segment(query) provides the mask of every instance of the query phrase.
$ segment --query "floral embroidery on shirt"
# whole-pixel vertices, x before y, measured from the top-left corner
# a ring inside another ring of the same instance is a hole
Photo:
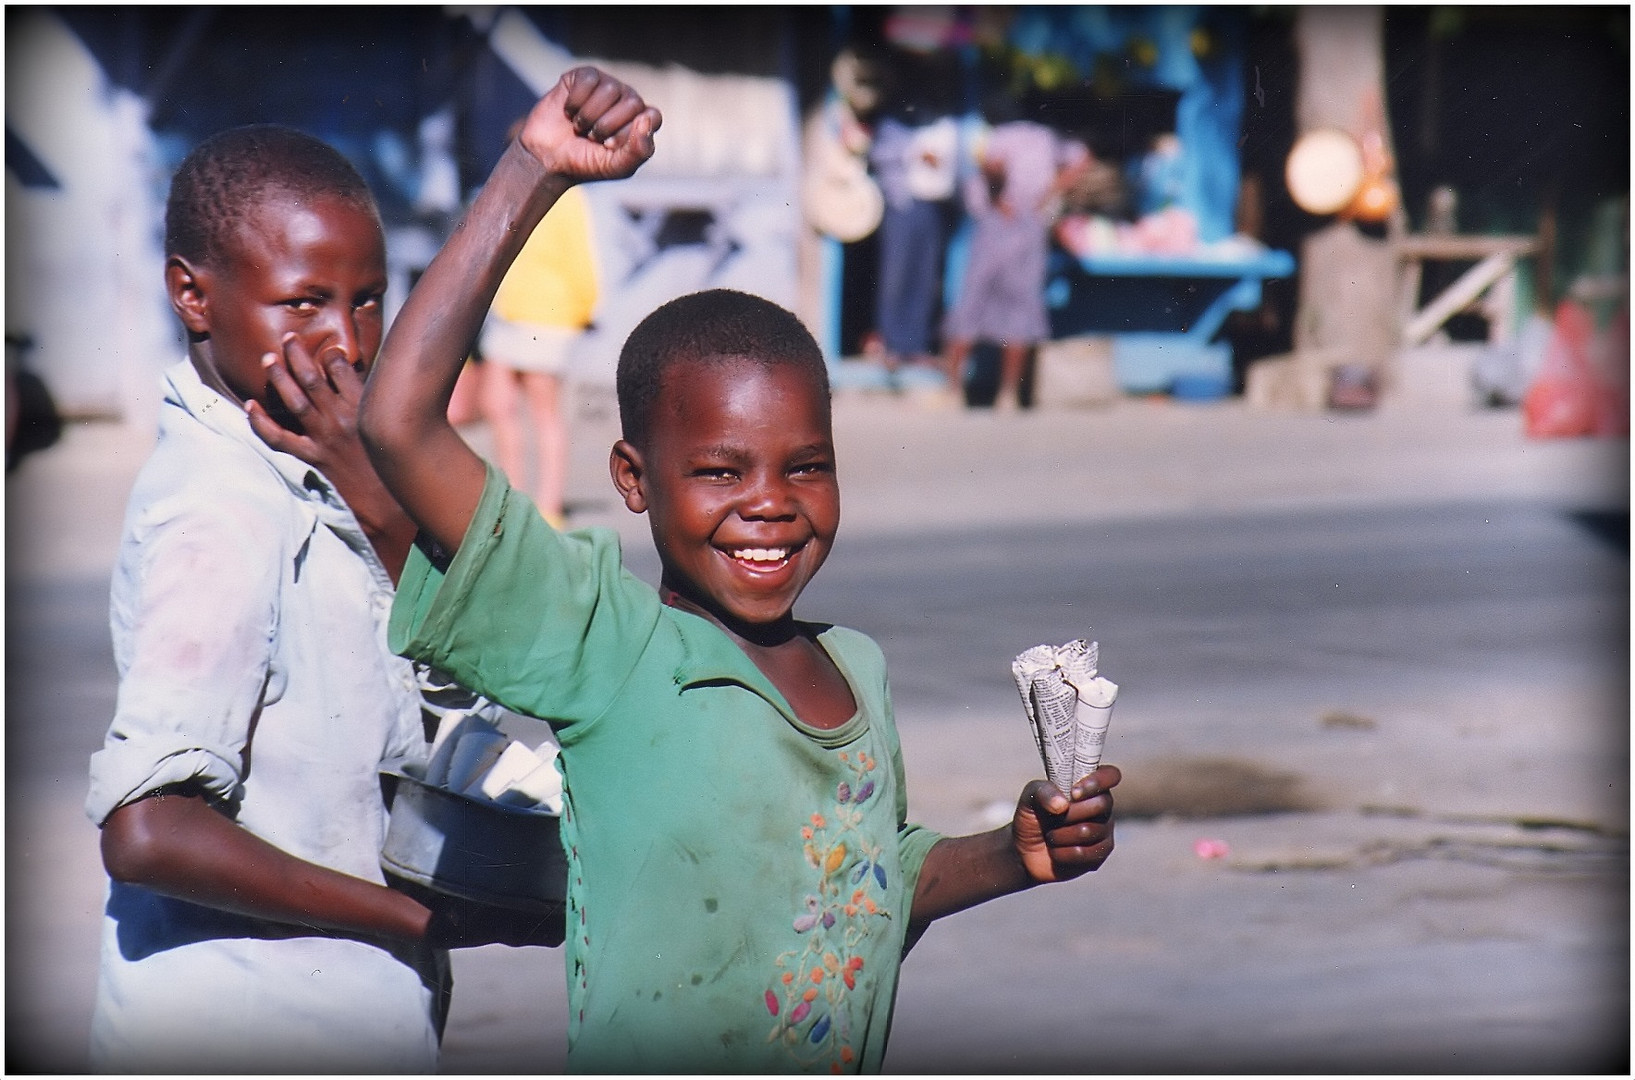
[[[783,952],[774,963],[780,972],[764,996],[764,1006],[774,1021],[767,1042],[781,1041],[807,1065],[828,1058],[832,1072],[856,1067],[846,999],[856,989],[866,962],[859,947],[869,938],[874,920],[892,917],[883,903],[888,880],[881,847],[863,832],[864,808],[878,788],[871,776],[879,761],[865,753],[840,751],[837,756],[851,778],[837,783],[834,805],[827,813],[815,812],[800,830],[805,862],[816,874],[816,887],[792,922],[793,930],[804,938],[802,947]]]

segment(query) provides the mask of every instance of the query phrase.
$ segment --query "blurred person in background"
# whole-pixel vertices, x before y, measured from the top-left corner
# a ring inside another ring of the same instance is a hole
[[[895,386],[896,372],[903,364],[921,362],[931,357],[934,325],[942,284],[942,265],[947,231],[946,204],[956,190],[958,127],[952,116],[927,116],[929,111],[910,100],[899,100],[878,124],[868,157],[885,200],[879,235],[879,273],[877,289],[877,321],[888,377]]]
[[[63,421],[47,386],[39,376],[21,365],[20,359],[34,344],[25,336],[8,334],[6,338],[6,473],[12,473],[26,455],[54,445],[62,435]]]
[[[986,341],[1000,346],[1000,380],[996,408],[1021,408],[1021,387],[1029,352],[1051,334],[1044,298],[1050,231],[1059,195],[1089,167],[1088,153],[1082,143],[1065,140],[1047,125],[1024,119],[1020,104],[1008,94],[994,94],[984,103],[984,118],[992,126],[977,148],[977,171],[966,181],[965,205],[975,224],[961,289],[944,323],[945,369],[949,385],[957,391],[964,383],[966,360],[973,342]]]

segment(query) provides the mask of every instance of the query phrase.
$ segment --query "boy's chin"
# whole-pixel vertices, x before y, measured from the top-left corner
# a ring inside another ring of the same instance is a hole
[[[750,612],[732,612],[718,613],[715,619],[730,631],[746,641],[764,645],[780,644],[797,634],[796,624],[791,606],[775,609]]]

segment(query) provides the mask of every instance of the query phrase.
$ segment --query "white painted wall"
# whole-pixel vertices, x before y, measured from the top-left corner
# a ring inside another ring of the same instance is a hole
[[[162,284],[162,179],[141,98],[110,85],[95,60],[69,29],[46,8],[11,14],[7,29],[6,123],[62,184],[57,190],[25,189],[8,170],[6,181],[5,330],[33,338],[35,346],[22,362],[43,379],[65,414],[122,417],[131,423],[152,425],[157,412],[159,370],[183,355],[183,343],[165,301]]]

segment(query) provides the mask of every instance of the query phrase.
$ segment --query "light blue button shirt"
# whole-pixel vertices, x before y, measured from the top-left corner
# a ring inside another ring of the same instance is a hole
[[[157,446],[135,482],[112,583],[111,630],[120,683],[116,711],[103,748],[92,757],[87,813],[99,825],[116,808],[166,784],[196,782],[247,830],[301,859],[381,883],[378,856],[388,821],[377,776],[382,762],[425,755],[420,693],[415,667],[385,647],[393,585],[350,510],[315,469],[260,442],[241,409],[205,386],[186,361],[167,370]],[[447,954],[404,947],[395,955],[382,947],[257,922],[113,883],[106,910],[92,1042],[92,1067],[127,1072],[409,1072],[435,1069]]]

